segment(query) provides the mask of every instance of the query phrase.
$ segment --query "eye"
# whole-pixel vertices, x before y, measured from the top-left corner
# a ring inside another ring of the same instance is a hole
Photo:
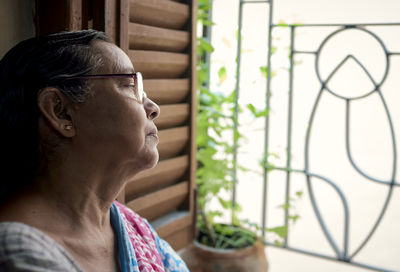
[[[133,81],[127,81],[123,83],[122,86],[122,87],[131,90],[129,91],[134,91],[135,89],[135,85]]]
[[[127,88],[129,89],[129,92],[133,93],[134,96],[137,100],[137,92],[135,84],[131,83],[132,84],[127,84],[126,87]]]

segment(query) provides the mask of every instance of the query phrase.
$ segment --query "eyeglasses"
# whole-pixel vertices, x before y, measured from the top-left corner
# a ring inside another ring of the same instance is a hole
[[[94,79],[115,78],[132,78],[134,81],[134,93],[135,97],[139,103],[144,103],[144,98],[148,97],[144,91],[142,74],[139,72],[134,72],[136,73],[126,74],[98,74],[92,75],[74,76],[68,77],[63,80],[63,81],[73,79]]]

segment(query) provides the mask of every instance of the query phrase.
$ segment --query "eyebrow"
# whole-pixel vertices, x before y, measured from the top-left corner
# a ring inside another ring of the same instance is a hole
[[[126,74],[131,73],[135,73],[135,71],[133,67],[126,66],[122,66],[118,64],[116,65],[115,65],[114,69],[116,70],[113,70],[117,73],[121,74],[126,73]]]
[[[122,73],[131,74],[135,73],[135,70],[132,68],[124,68],[120,70],[121,72]]]

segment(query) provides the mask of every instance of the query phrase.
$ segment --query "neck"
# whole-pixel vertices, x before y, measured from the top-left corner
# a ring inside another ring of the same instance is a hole
[[[75,148],[63,148],[63,159],[53,163],[50,161],[47,166],[48,170],[36,178],[32,187],[9,201],[7,208],[0,207],[0,220],[19,221],[42,229],[55,230],[62,228],[66,231],[84,230],[89,228],[101,231],[105,227],[110,227],[110,207],[127,181],[142,169],[134,169],[137,163],[128,160],[122,164],[120,159],[98,154],[91,149],[86,150],[82,145]]]
[[[37,183],[38,185],[36,193],[48,206],[57,210],[59,215],[63,217],[61,222],[70,222],[70,226],[82,229],[85,226],[93,228],[93,227],[101,229],[109,225],[110,219],[109,211],[112,204],[121,189],[125,183],[123,176],[115,173],[115,171],[104,172],[98,171],[90,171],[90,167],[85,171],[79,168],[71,171],[61,168],[53,171],[45,176],[38,178]],[[110,167],[100,168],[101,169],[110,169]]]
[[[94,168],[84,164],[79,165],[79,161],[72,163],[78,165],[73,167],[65,163],[60,167],[53,170],[37,178],[31,188],[19,194],[8,202],[8,205],[4,206],[0,210],[0,221],[18,221],[38,228],[48,232],[56,231],[70,232],[79,231],[81,233],[88,229],[101,231],[110,228],[110,207],[124,185],[128,177],[124,171],[120,170],[114,165]]]

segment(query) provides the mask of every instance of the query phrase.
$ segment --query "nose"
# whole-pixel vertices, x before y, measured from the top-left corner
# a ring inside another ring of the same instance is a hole
[[[158,105],[150,99],[146,97],[144,100],[144,101],[143,105],[147,115],[148,119],[153,120],[157,118],[160,114],[160,109]]]

